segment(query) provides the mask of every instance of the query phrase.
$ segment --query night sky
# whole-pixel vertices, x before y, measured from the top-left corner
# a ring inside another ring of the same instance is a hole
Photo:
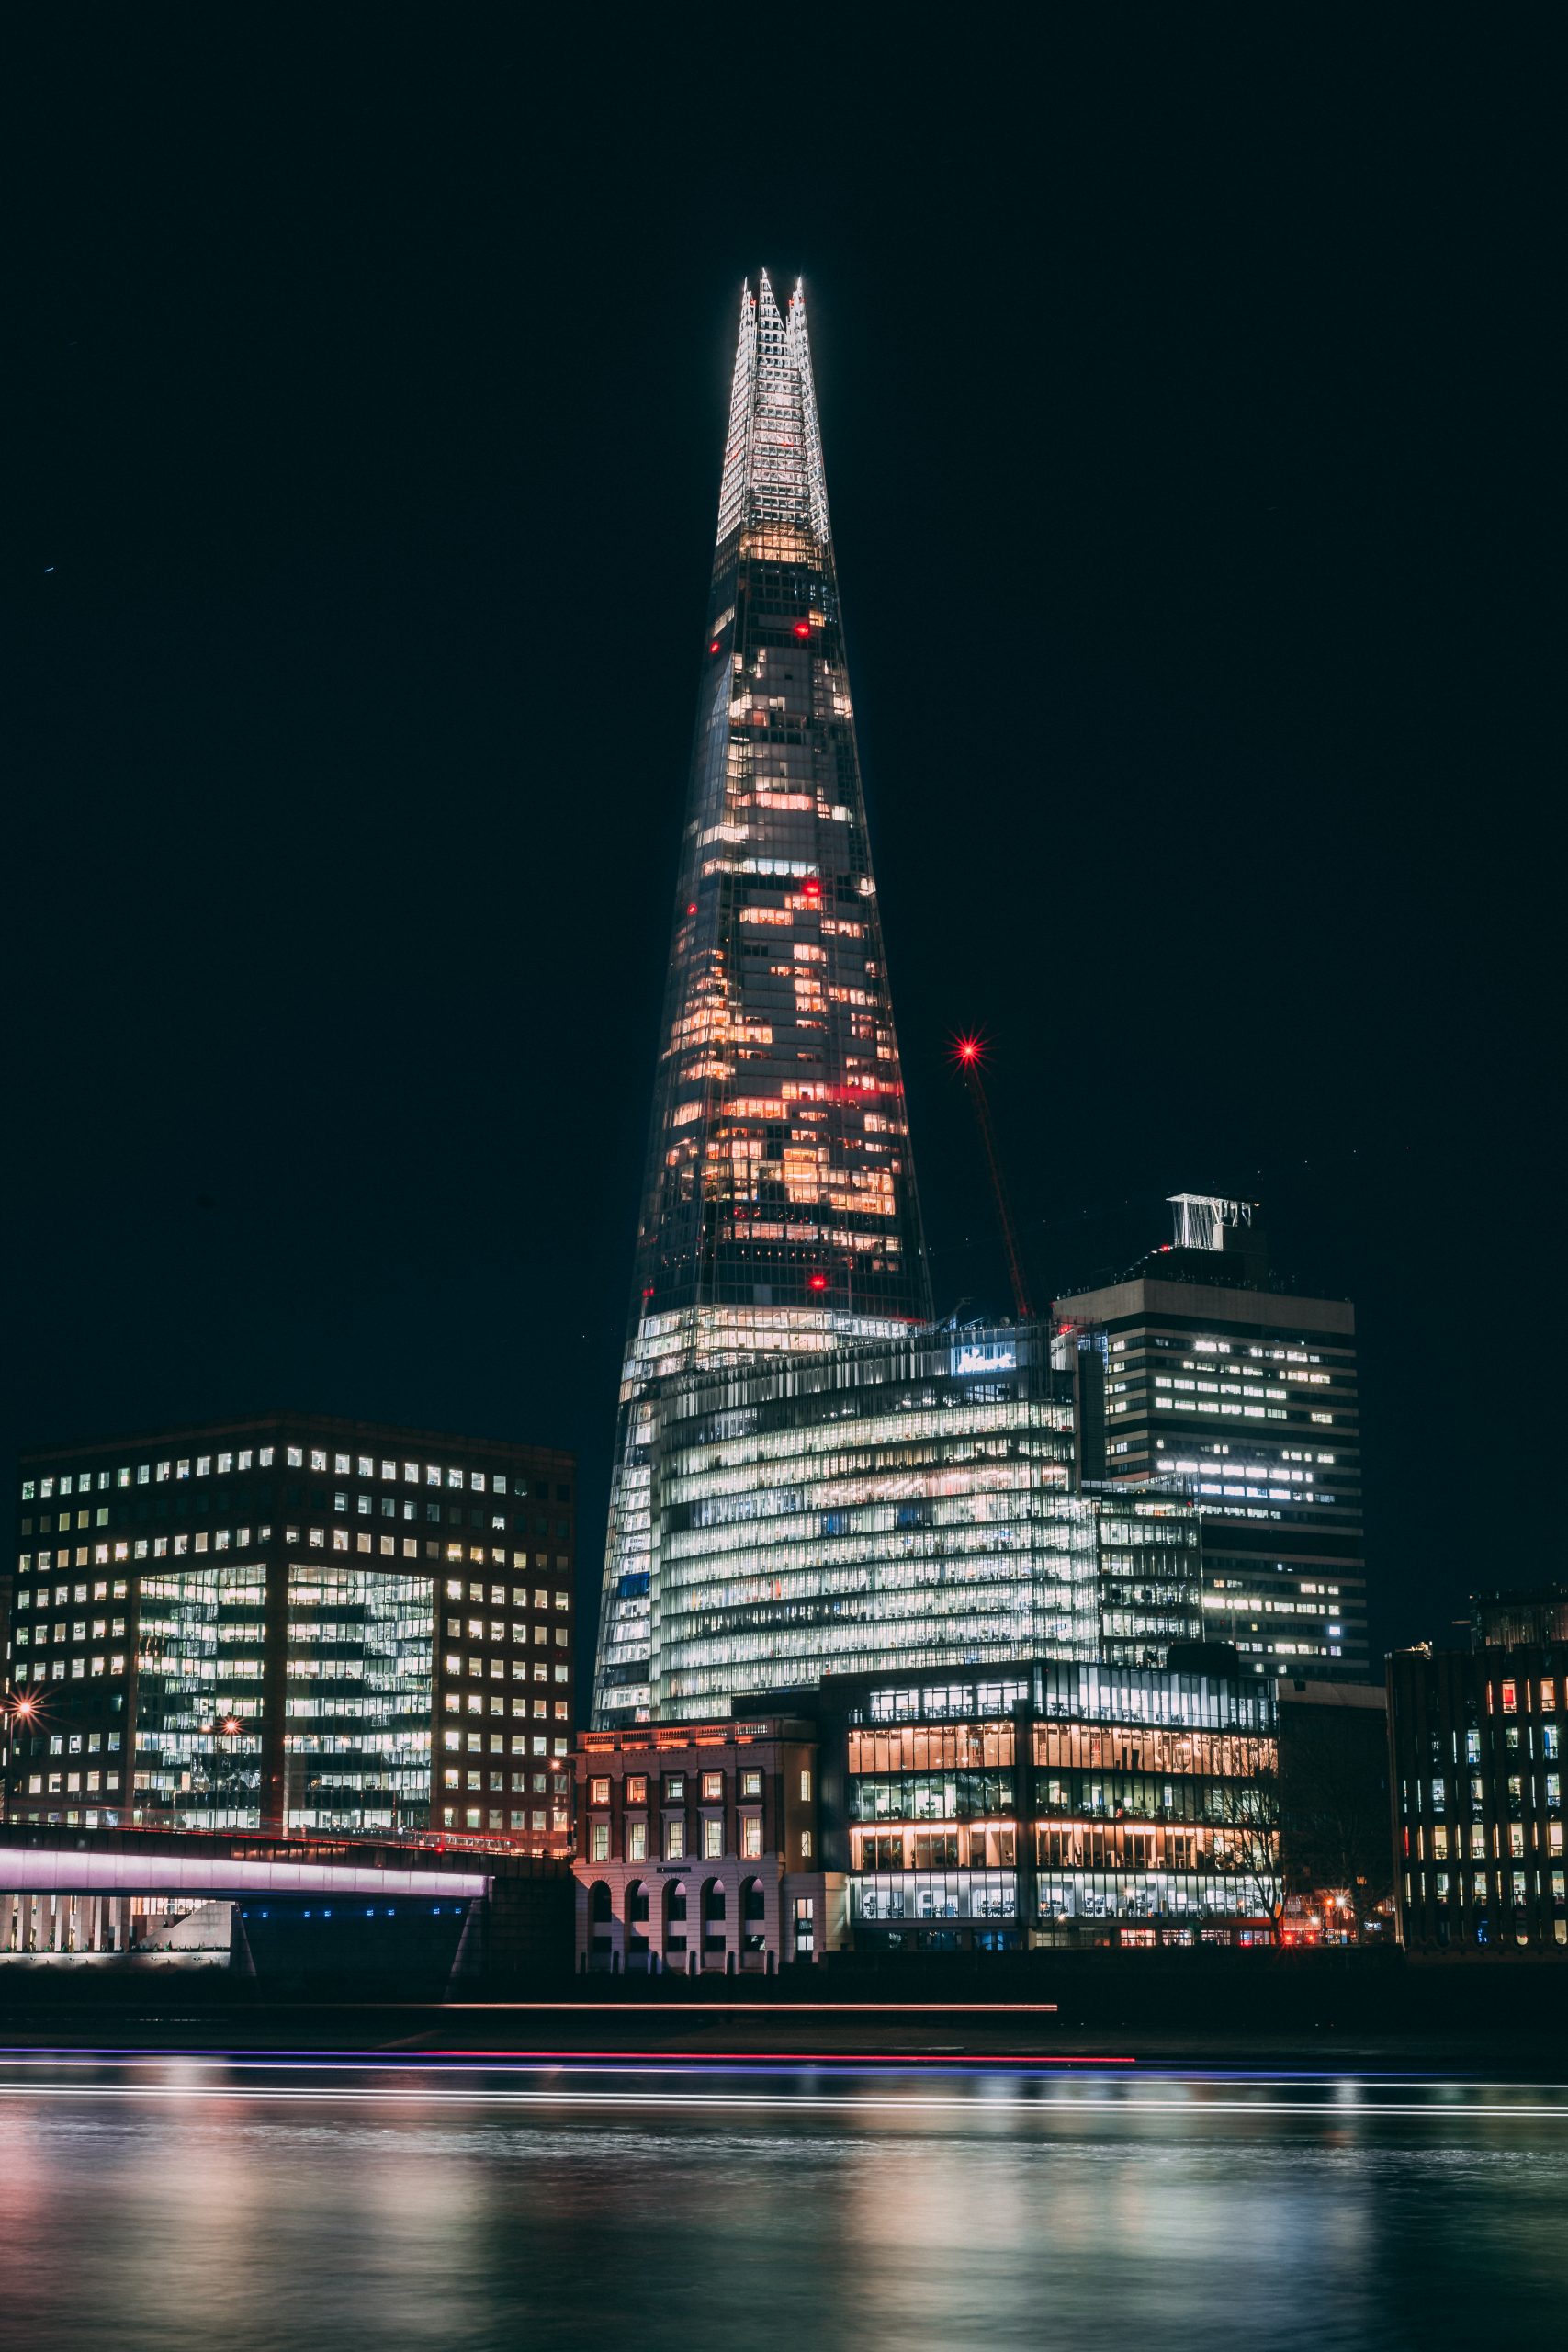
[[[1536,860],[1544,769],[1509,736],[1529,668],[1507,614],[1534,529],[1530,416],[1543,307],[1532,152],[1511,94],[1537,70],[1425,21],[1117,15],[1082,40],[1008,27],[929,47],[912,15],[780,18],[755,42],[691,11],[626,36],[615,11],[553,32],[531,11],[356,11],[225,17],[77,12],[24,71],[18,468],[11,712],[13,1031],[7,1440],[60,1440],[280,1405],[570,1446],[582,1460],[582,1589],[592,1596],[741,275],[806,276],[873,837],[938,1302],[1000,1310],[1008,1296],[978,1141],[946,1044],[959,1024],[987,1032],[994,1120],[1036,1297],[1116,1272],[1167,1232],[1166,1194],[1186,1187],[1260,1199],[1278,1266],[1359,1304],[1374,1645],[1443,1634],[1472,1588],[1550,1574],[1525,1497],[1551,1468],[1556,1416],[1523,1301],[1546,1239],[1524,1170],[1552,1065],[1519,867]]]

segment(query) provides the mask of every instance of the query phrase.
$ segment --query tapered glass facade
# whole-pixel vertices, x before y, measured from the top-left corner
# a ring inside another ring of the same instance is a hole
[[[649,1383],[661,1374],[889,1334],[930,1317],[930,1299],[887,975],[867,837],[803,293],[798,287],[782,312],[765,274],[742,298],[708,617],[699,650],[698,707],[637,1248],[633,1304],[621,1392],[595,1687],[595,1720],[607,1725],[646,1717],[649,1710]]]

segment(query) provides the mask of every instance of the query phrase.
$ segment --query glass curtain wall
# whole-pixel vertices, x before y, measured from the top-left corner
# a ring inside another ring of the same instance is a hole
[[[360,1568],[292,1565],[289,1570],[285,1752],[286,1820],[289,1829],[415,1832],[429,1826],[434,1652],[434,1593],[430,1580]]]
[[[139,1826],[192,1828],[254,1827],[260,1825],[263,1687],[266,1629],[265,1566],[259,1564],[222,1566],[142,1577],[140,1594],[135,1692],[135,1747],[131,1816]]]
[[[983,1664],[1045,1656],[1089,1659],[1100,1654],[1098,1559],[1094,1516],[1071,1496],[1071,1402],[1051,1368],[1045,1337],[1024,1330],[931,1334],[662,1383],[657,1399],[649,1691],[655,1718],[722,1710],[756,1693],[897,1665]]]

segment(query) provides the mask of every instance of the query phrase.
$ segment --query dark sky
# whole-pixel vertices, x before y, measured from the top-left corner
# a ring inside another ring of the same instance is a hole
[[[1165,1194],[1185,1186],[1260,1198],[1280,1263],[1359,1305],[1375,1640],[1440,1633],[1474,1586],[1547,1573],[1526,1495],[1550,1473],[1557,1416],[1523,1298],[1549,1223],[1525,1173],[1532,1120],[1555,1075],[1524,874],[1543,859],[1546,770],[1517,736],[1544,279],[1533,223],[1551,209],[1517,100],[1540,62],[1475,48],[1475,21],[1115,15],[1080,41],[992,18],[928,47],[910,13],[772,21],[754,43],[721,11],[551,32],[531,10],[228,14],[64,12],[22,74],[20,515],[11,544],[14,1033],[8,1437],[25,1443],[277,1404],[567,1444],[582,1457],[584,1589],[595,1588],[613,1398],[699,652],[739,279],[806,275],[872,825],[938,1298],[1006,1304],[977,1140],[944,1048],[957,1023],[987,1030],[996,1128],[1038,1295],[1115,1272],[1166,1232]]]

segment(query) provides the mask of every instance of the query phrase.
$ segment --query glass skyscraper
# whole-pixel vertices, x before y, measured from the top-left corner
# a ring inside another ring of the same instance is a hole
[[[765,273],[742,296],[708,616],[701,648],[697,710],[620,1399],[594,1694],[595,1723],[610,1726],[649,1713],[649,1385],[660,1375],[894,1335],[930,1317],[930,1295],[860,775],[803,293],[798,285],[782,313]]]
[[[754,1711],[764,1694],[882,1669],[998,1668],[1022,1658],[1163,1666],[1170,1645],[1200,1636],[1198,1515],[1179,1492],[1074,1491],[1071,1381],[1052,1370],[1049,1329],[1032,1324],[935,1329],[725,1368],[696,1369],[661,1380],[652,1399],[650,1708],[655,1721]]]

